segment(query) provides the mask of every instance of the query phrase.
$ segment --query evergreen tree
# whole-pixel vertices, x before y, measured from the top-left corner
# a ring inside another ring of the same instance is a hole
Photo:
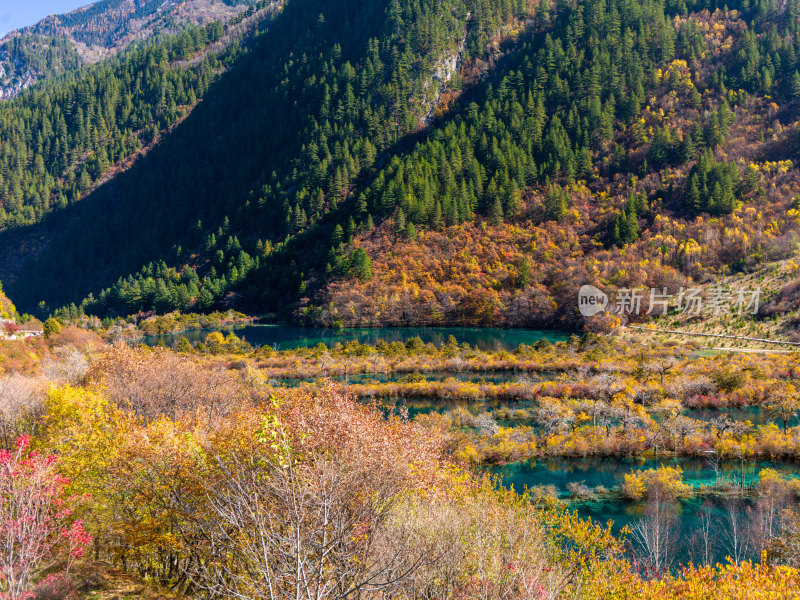
[[[544,202],[544,216],[545,220],[561,221],[566,213],[568,204],[567,196],[567,192],[563,189],[555,185],[551,185],[548,189],[545,195]]]
[[[369,281],[373,276],[372,269],[372,262],[366,251],[362,248],[356,248],[351,254],[348,263],[349,275],[356,278],[363,282]]]
[[[498,225],[503,222],[503,211],[502,204],[498,196],[494,201],[491,209],[489,215],[489,220],[490,224],[494,225]]]
[[[800,98],[800,73],[796,70],[795,70],[792,77],[791,86],[791,96],[796,99]]]
[[[710,152],[705,152],[691,170],[687,179],[684,207],[692,214],[707,212],[715,215],[732,213],[736,206],[736,194],[741,185],[741,178],[735,163],[718,163]]]

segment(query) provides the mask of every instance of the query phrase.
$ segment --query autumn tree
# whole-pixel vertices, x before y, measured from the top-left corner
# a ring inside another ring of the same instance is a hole
[[[45,410],[44,401],[44,393],[46,384],[43,380],[16,375],[11,375],[0,378],[0,448],[9,450],[13,448],[16,440],[25,435],[32,435],[38,431]]]
[[[44,335],[48,337],[59,333],[61,329],[61,324],[54,318],[50,317],[45,321],[44,326]]]
[[[66,480],[57,472],[55,457],[42,455],[29,449],[30,437],[24,436],[18,439],[16,450],[0,450],[0,567],[2,596],[11,600],[24,600],[33,596],[32,590],[38,576],[46,569],[52,568],[60,558],[66,561],[61,571],[68,576],[71,562],[82,554],[92,538],[84,531],[82,521],[74,519],[73,514],[81,499],[65,495]]]
[[[800,394],[798,394],[793,385],[788,385],[783,389],[776,392],[764,407],[765,412],[772,418],[781,421],[784,433],[788,433],[788,424],[791,419],[795,418],[800,410]]]
[[[162,416],[176,418],[180,415],[201,412],[210,420],[227,413],[237,397],[241,397],[243,392],[240,386],[229,373],[216,368],[202,367],[191,359],[164,349],[133,349],[124,343],[107,350],[93,365],[88,377],[93,381],[104,383],[110,400],[120,407],[128,408],[145,421],[155,420]]]

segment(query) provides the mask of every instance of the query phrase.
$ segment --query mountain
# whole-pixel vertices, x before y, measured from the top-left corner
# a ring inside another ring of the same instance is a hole
[[[0,320],[10,320],[16,318],[16,309],[14,305],[8,297],[4,294],[2,287],[0,287]]]
[[[32,133],[53,122],[61,85],[10,102],[17,110],[35,105],[42,124],[19,128],[17,148],[2,155],[4,211],[0,275],[18,307],[45,316],[62,305],[104,316],[179,309],[201,311],[231,306],[320,325],[478,324],[584,326],[574,296],[584,282],[612,288],[693,286],[793,255],[799,226],[798,134],[798,3],[751,2],[591,0],[576,2],[366,0],[291,0],[246,49],[226,57],[192,104],[177,92],[186,80],[148,97],[112,93],[101,111],[86,106],[79,79],[73,107],[82,105],[85,136],[65,135],[59,149],[84,157],[89,184],[65,172],[54,149]],[[135,128],[159,131],[151,147],[130,164],[101,151],[109,143],[125,146],[123,128],[92,133],[111,114],[130,114],[142,106]],[[157,120],[169,97],[180,97],[181,118]],[[168,52],[161,72],[190,73]],[[57,184],[44,189],[36,186],[35,170],[49,172]],[[117,80],[134,83],[139,76],[108,63]],[[90,95],[103,98],[106,88],[102,81]],[[150,72],[140,81],[165,81]]]
[[[65,77],[52,85],[38,86],[17,99],[0,104],[0,128],[5,143],[0,154],[0,189],[4,204],[0,209],[0,228],[10,229],[40,221],[44,215],[72,204],[102,183],[127,168],[136,157],[148,151],[159,138],[189,113],[213,82],[236,58],[258,27],[281,9],[278,3],[262,3],[256,9],[248,9],[246,17],[224,25],[219,20],[203,26],[189,26],[179,34],[159,38],[127,50],[119,56]]]
[[[52,188],[38,193],[46,198],[38,213],[22,192],[13,211],[6,210],[11,246],[20,247],[19,237],[48,240],[37,264],[59,268],[47,257],[52,250],[69,262],[71,272],[79,263],[87,267],[77,279],[59,277],[54,292],[38,298],[53,303],[74,299],[84,285],[112,285],[122,273],[136,271],[170,253],[184,255],[177,247],[205,246],[217,262],[196,265],[210,279],[202,300],[211,304],[231,292],[232,267],[242,274],[260,258],[257,247],[274,246],[287,235],[284,190],[320,204],[308,209],[312,222],[336,210],[348,186],[386,149],[421,127],[441,88],[439,63],[431,56],[473,51],[486,42],[489,29],[499,27],[500,18],[491,12],[470,18],[479,29],[466,38],[467,7],[463,4],[429,3],[417,14],[418,7],[359,2],[318,4],[291,2],[256,41],[205,94],[186,119],[133,166],[83,198],[89,187],[73,177],[71,200],[54,206]],[[96,112],[93,99],[104,95],[103,89],[80,93],[85,80],[74,83],[83,112]],[[218,256],[228,245],[227,230],[240,235],[250,247],[246,253],[231,236],[230,247],[235,265]],[[103,105],[110,114],[128,115],[123,94],[115,94],[111,102]],[[93,157],[95,168],[87,167],[89,181],[107,166],[101,152]],[[10,114],[17,115],[16,106],[30,106],[36,94],[9,103]],[[20,231],[49,212],[52,216],[39,226]],[[88,263],[107,251],[109,259],[90,267]],[[136,76],[120,73],[118,78],[135,84]],[[48,166],[54,163],[52,151],[41,161]],[[12,286],[14,273],[5,272],[2,278]],[[357,75],[355,67],[366,58],[366,67]],[[42,115],[52,101],[42,97]],[[100,119],[90,125],[83,118],[83,129],[101,124]],[[163,94],[150,94],[157,107]],[[14,181],[5,183],[10,193],[15,189]],[[71,252],[83,253],[83,258],[67,257]],[[151,74],[142,81],[161,81]],[[27,132],[40,128],[26,123]],[[138,239],[121,245],[130,235]]]
[[[243,11],[256,4],[256,0],[187,0],[180,2],[173,0],[103,0],[61,15],[51,15],[34,25],[9,33],[0,40],[0,99],[9,99],[40,80],[73,71],[82,66],[93,64],[114,55],[134,42],[139,42],[157,34],[177,33],[189,25],[205,25],[217,21],[224,23],[241,16]]]

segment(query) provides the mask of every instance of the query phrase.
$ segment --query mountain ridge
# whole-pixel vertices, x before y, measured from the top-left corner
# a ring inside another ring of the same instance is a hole
[[[49,15],[35,24],[12,31],[0,38],[0,100],[12,98],[39,81],[76,70],[112,57],[132,44],[159,34],[177,33],[191,25],[206,25],[215,21],[226,23],[241,17],[244,11],[256,4],[258,0],[186,0],[179,2],[172,0],[101,0],[93,4],[62,14]]]
[[[381,294],[412,294],[413,304],[434,309],[424,323],[583,326],[571,289],[590,280],[612,288],[632,285],[677,286],[749,269],[794,251],[798,227],[794,197],[798,194],[796,123],[800,79],[792,14],[798,4],[725,7],[712,2],[645,2],[504,3],[493,7],[482,1],[416,4],[393,0],[379,6],[341,0],[318,5],[294,0],[250,53],[237,58],[218,89],[160,143],[163,147],[62,213],[52,212],[47,226],[33,226],[49,246],[22,269],[26,276],[8,284],[18,305],[45,315],[61,306],[106,315],[234,307],[315,324],[403,324],[397,299],[372,307]],[[503,251],[446,265],[414,266],[418,250],[436,254],[434,239],[455,240],[461,254],[492,248],[492,237],[524,240]],[[442,88],[442,69],[460,52],[463,60]],[[18,233],[8,231],[0,245],[12,244]],[[92,256],[113,257],[101,265]]]

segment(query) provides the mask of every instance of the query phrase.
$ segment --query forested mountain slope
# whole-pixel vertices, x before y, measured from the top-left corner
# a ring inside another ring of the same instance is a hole
[[[178,33],[190,25],[207,25],[214,22],[226,23],[240,17],[247,8],[256,4],[258,0],[188,0],[181,2],[173,0],[102,0],[62,15],[51,15],[34,25],[8,34],[0,41],[0,99],[7,99],[43,79],[73,71],[81,66],[92,64],[111,56],[135,41],[141,41],[157,34]]]
[[[605,287],[677,288],[792,255],[796,248],[798,223],[797,100],[800,89],[796,58],[795,7],[758,6],[741,12],[665,6],[588,3],[571,12],[546,39],[521,46],[495,78],[409,152],[396,156],[364,191],[375,211],[391,215],[378,229],[363,232],[355,242],[372,257],[372,276],[334,281],[297,313],[313,322],[354,325],[432,323],[582,326],[583,320],[577,312],[576,291],[585,282]]]
[[[354,285],[352,281],[334,282],[302,312],[312,320],[355,325],[408,322],[580,326],[575,293],[584,282],[609,289],[628,287],[678,288],[791,255],[796,248],[798,223],[797,118],[798,79],[792,6],[778,12],[766,5],[746,12],[717,10],[675,15],[662,30],[629,30],[624,11],[605,13],[611,29],[588,29],[580,10],[567,20],[562,37],[550,39],[527,55],[524,47],[508,70],[483,92],[482,102],[472,103],[379,174],[366,193],[376,203],[391,198],[392,219],[357,240],[373,258],[374,277]],[[569,43],[575,29],[583,29],[585,44]],[[471,207],[484,217],[478,226],[468,222]],[[642,22],[657,24],[660,18],[651,16]]]
[[[17,315],[15,306],[11,301],[5,294],[1,286],[0,289],[0,319],[9,320],[14,319]]]
[[[145,151],[165,132],[189,112],[204,95],[215,78],[235,61],[258,28],[280,9],[280,4],[262,2],[236,24],[216,21],[202,27],[190,26],[180,34],[162,37],[126,51],[118,57],[85,69],[50,85],[39,86],[15,100],[0,105],[0,190],[0,231],[40,221],[45,214],[76,202],[100,184],[128,166],[131,159]]]
[[[323,3],[291,0],[278,18],[208,91],[194,111],[130,168],[77,202],[55,211],[40,225],[9,224],[0,246],[36,248],[28,262],[4,259],[1,272],[18,307],[45,313],[70,302],[96,314],[128,314],[139,311],[202,310],[229,305],[329,324],[490,323],[577,325],[574,292],[585,281],[608,286],[676,286],[743,269],[793,252],[798,224],[797,179],[798,3],[592,0],[554,4],[475,0],[439,2],[332,0]],[[35,210],[31,197],[23,191],[19,211]]]
[[[56,238],[25,270],[25,277],[16,279],[15,291],[29,307],[43,297],[53,306],[76,299],[100,284],[111,285],[117,278],[165,257],[172,266],[193,265],[200,271],[184,275],[184,293],[199,301],[201,309],[224,300],[227,295],[261,276],[258,267],[267,249],[298,233],[309,231],[331,235],[330,212],[338,216],[349,209],[351,191],[388,148],[419,128],[435,104],[449,57],[481,55],[491,32],[513,19],[511,6],[498,5],[491,10],[472,10],[463,2],[381,3],[362,1],[317,3],[300,0],[289,3],[267,30],[218,82],[184,122],[131,168],[74,206],[54,213],[45,225],[27,232],[11,231],[5,237],[15,246],[20,236]],[[149,307],[157,290],[110,292],[98,297],[109,310],[135,311]],[[287,280],[278,292],[293,297],[299,285],[297,278]],[[174,275],[155,263],[144,272],[161,272],[162,287]],[[28,285],[43,277],[55,286],[48,292]],[[321,239],[315,252],[324,259],[328,254],[327,240]],[[172,296],[157,299],[160,310],[172,306]]]

